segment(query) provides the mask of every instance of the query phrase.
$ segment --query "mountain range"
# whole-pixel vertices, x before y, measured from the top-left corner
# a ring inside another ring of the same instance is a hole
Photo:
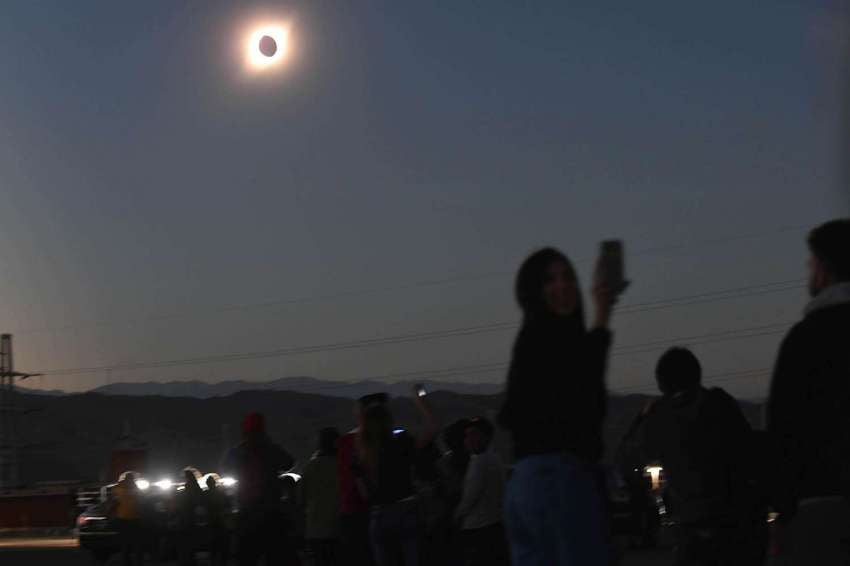
[[[288,450],[303,464],[314,450],[317,430],[331,425],[344,432],[354,426],[353,402],[343,397],[286,391],[254,390],[203,399],[191,397],[112,395],[90,393],[56,396],[21,394],[17,396],[19,441],[21,445],[21,477],[26,483],[53,480],[105,481],[110,455],[127,433],[148,446],[148,466],[145,474],[176,476],[182,467],[192,465],[205,472],[217,470],[225,449],[239,441],[240,422],[248,412],[259,411],[266,415],[270,437]],[[446,425],[459,418],[480,415],[493,419],[502,401],[502,395],[476,395],[437,391],[428,396],[439,422]],[[611,396],[604,431],[605,441],[610,454],[649,397],[642,395]],[[397,424],[415,431],[420,422],[410,397],[393,397],[390,405]],[[740,402],[745,414],[754,425],[759,421],[760,405]],[[501,432],[495,440],[505,460],[511,456],[507,438]]]
[[[307,377],[286,377],[270,381],[258,382],[239,380],[233,380],[210,383],[199,381],[141,382],[114,383],[94,389],[90,392],[111,395],[186,397],[205,399],[227,396],[243,391],[288,391],[300,393],[313,393],[333,397],[355,399],[367,394],[383,391],[394,397],[406,396],[410,394],[412,382],[387,383],[373,380],[365,380],[353,382],[330,381]],[[503,383],[475,383],[424,381],[422,383],[429,392],[438,391],[448,391],[460,394],[485,395],[494,395],[502,391]]]

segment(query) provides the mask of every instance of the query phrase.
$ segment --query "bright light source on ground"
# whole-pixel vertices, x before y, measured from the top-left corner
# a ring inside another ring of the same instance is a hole
[[[231,487],[237,484],[237,480],[231,477],[225,477],[221,479],[221,484],[225,487]]]
[[[662,466],[650,466],[645,468],[645,472],[649,474],[651,479],[652,485],[652,490],[657,490],[660,485],[660,475],[663,470]]]
[[[289,32],[288,28],[281,25],[269,25],[258,28],[251,33],[246,46],[249,66],[257,70],[263,70],[276,65],[284,59],[288,49],[288,40]]]
[[[153,484],[155,485],[160,489],[164,491],[172,489],[173,483],[170,479],[163,479]]]
[[[145,490],[149,489],[150,485],[150,482],[144,479],[140,479],[135,482],[137,488],[141,490]]]

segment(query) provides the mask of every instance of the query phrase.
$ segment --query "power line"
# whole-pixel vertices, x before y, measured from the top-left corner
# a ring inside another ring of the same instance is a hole
[[[612,355],[625,355],[655,351],[662,347],[678,343],[692,345],[699,345],[718,342],[771,335],[784,332],[792,322],[791,321],[737,329],[690,336],[673,339],[665,339],[624,346],[612,350]]]
[[[218,356],[208,356],[184,359],[120,364],[63,370],[47,370],[50,375],[89,373],[112,370],[149,369],[199,364],[285,356],[408,342],[515,329],[519,324],[509,321],[503,321],[486,325],[410,334],[380,338],[273,350],[264,352],[235,353]],[[741,287],[676,298],[668,300],[628,305],[619,310],[625,314],[697,304],[799,288],[799,280],[789,280]]]
[[[329,294],[232,305],[209,309],[202,309],[118,320],[105,320],[52,327],[18,330],[15,334],[26,334],[120,325],[129,322],[153,322],[195,317],[207,315],[318,302],[338,300],[347,298],[379,294],[396,291],[441,286],[458,283],[488,279],[498,277],[507,277],[513,275],[513,271],[492,271],[483,273],[463,275],[457,277],[427,280],[397,285],[339,292]],[[683,249],[695,249],[725,244],[772,234],[803,230],[809,227],[802,225],[777,227],[772,230],[672,245],[640,248],[630,252],[628,257],[635,257],[658,254]],[[587,263],[595,258],[580,258],[577,263]]]
[[[628,346],[613,350],[611,355],[631,354],[630,349],[640,347],[642,352],[655,351],[678,343],[705,344],[720,338],[724,340],[739,339],[781,333],[788,323],[769,325],[703,335],[695,338],[702,338],[711,337],[711,340],[704,340],[695,343],[691,341],[696,337],[684,337]],[[411,372],[394,373],[368,377],[367,380],[384,381],[401,378],[422,378],[453,377],[459,375],[467,375],[500,371],[506,371],[510,365],[504,362],[485,363]],[[729,381],[728,377],[724,379],[715,379],[729,376],[739,376],[756,372],[760,374],[770,371],[768,367],[706,376],[706,380],[723,381]],[[335,384],[319,388],[320,390],[350,387],[351,384]],[[765,329],[776,327],[776,331],[752,333],[753,330]],[[732,336],[733,333],[743,334],[739,336]],[[652,348],[644,348],[650,344]],[[647,386],[637,386],[641,389]]]
[[[446,330],[401,335],[372,339],[256,352],[227,354],[223,355],[98,366],[47,370],[40,373],[47,375],[66,375],[105,372],[120,370],[152,369],[213,363],[230,362],[350,349],[371,347],[477,334],[504,330],[516,327],[516,323],[502,322],[492,324]],[[655,351],[666,346],[678,343],[688,343],[696,345],[776,334],[782,332],[789,322],[751,327],[672,339],[667,339],[630,345],[614,349],[611,355],[627,355]]]
[[[757,285],[753,285],[669,299],[625,305],[617,310],[617,314],[629,314],[635,312],[643,312],[681,306],[686,306],[713,302],[723,300],[734,299],[800,289],[805,287],[802,279],[795,279]]]
[[[517,327],[515,322],[498,322],[490,324],[436,331],[414,333],[371,339],[332,343],[310,346],[287,348],[256,352],[237,353],[191,358],[87,367],[52,370],[41,372],[45,375],[64,375],[119,370],[163,368],[190,365],[248,360],[333,351],[403,343],[477,334],[511,329]]]
[[[707,385],[723,382],[746,381],[771,374],[771,367],[760,368],[734,371],[708,375],[703,377],[702,384]],[[623,394],[634,393],[643,393],[648,387],[653,389],[653,393],[656,386],[655,384],[640,385],[609,389],[610,392]]]

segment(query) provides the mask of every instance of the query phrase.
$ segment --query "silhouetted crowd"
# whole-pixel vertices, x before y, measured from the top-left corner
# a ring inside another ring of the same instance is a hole
[[[503,404],[494,422],[478,415],[439,427],[424,390],[416,388],[411,396],[422,418],[416,434],[396,424],[386,394],[362,397],[356,404],[356,428],[342,435],[330,427],[319,431],[317,450],[303,468],[300,481],[279,474],[292,468],[294,459],[269,439],[262,415],[249,414],[243,425],[243,441],[227,454],[224,470],[238,478],[236,527],[226,529],[226,506],[213,485],[204,493],[190,469],[179,507],[185,510],[183,538],[188,539],[202,498],[218,544],[213,561],[224,564],[232,546],[240,565],[271,564],[410,566],[425,565],[606,566],[618,563],[612,516],[610,468],[614,468],[640,501],[662,503],[674,537],[675,565],[827,565],[850,564],[850,220],[844,218],[824,224],[809,233],[809,288],[812,300],[782,343],[773,372],[764,430],[754,430],[734,398],[721,388],[704,386],[701,362],[689,348],[673,347],[658,359],[655,375],[661,395],[637,414],[610,464],[603,465],[603,428],[607,412],[606,369],[613,336],[609,328],[616,301],[628,285],[600,260],[592,284],[593,312],[585,314],[577,273],[566,256],[551,247],[535,252],[522,263],[514,285],[523,320],[513,346]],[[131,482],[120,483],[116,516],[132,535]],[[511,436],[514,464],[508,469],[493,446],[497,425]],[[664,475],[664,489],[646,483],[647,466]],[[194,558],[183,553],[180,560],[189,564]]]

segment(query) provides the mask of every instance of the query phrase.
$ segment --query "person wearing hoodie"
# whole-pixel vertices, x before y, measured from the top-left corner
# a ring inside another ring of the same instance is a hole
[[[707,389],[701,385],[702,371],[699,361],[691,351],[682,347],[673,347],[661,356],[656,367],[656,380],[663,396],[646,409],[635,431],[645,461],[662,464],[666,480],[671,513],[677,520],[677,542],[674,552],[676,566],[727,564],[762,565],[767,544],[765,514],[752,483],[752,469],[749,454],[753,441],[750,426],[734,398],[720,388]]]
[[[610,564],[613,554],[608,534],[603,482],[598,464],[603,452],[602,430],[607,400],[604,378],[611,339],[608,325],[614,302],[625,287],[620,282],[610,283],[603,262],[597,264],[593,292],[596,311],[592,330],[586,330],[577,274],[566,256],[553,248],[545,248],[529,256],[520,267],[515,284],[516,296],[523,313],[523,320],[514,344],[508,373],[505,399],[498,417],[499,424],[511,433],[516,462],[506,491],[505,522],[514,566],[601,566]]]
[[[809,289],[812,299],[806,308],[804,318],[791,329],[782,343],[774,369],[767,409],[767,428],[778,449],[778,461],[774,466],[776,471],[774,504],[780,515],[781,538],[779,551],[789,558],[790,564],[850,564],[850,409],[850,253],[850,219],[839,219],[814,228],[808,239],[811,256],[809,262]]]
[[[269,562],[275,560],[282,551],[280,542],[283,538],[285,525],[281,507],[282,486],[278,475],[292,468],[294,460],[290,454],[269,439],[266,430],[264,416],[259,413],[250,413],[244,419],[242,428],[243,441],[228,452],[222,466],[222,470],[238,479],[237,498],[238,511],[237,528],[238,559],[240,566],[255,566],[264,555]]]
[[[455,512],[455,520],[460,529],[465,566],[498,566],[508,564],[508,553],[502,521],[505,474],[503,462],[496,452],[491,448],[495,430],[493,424],[483,417],[476,417],[468,422],[465,432],[465,446],[470,458],[464,481],[461,500]]]

